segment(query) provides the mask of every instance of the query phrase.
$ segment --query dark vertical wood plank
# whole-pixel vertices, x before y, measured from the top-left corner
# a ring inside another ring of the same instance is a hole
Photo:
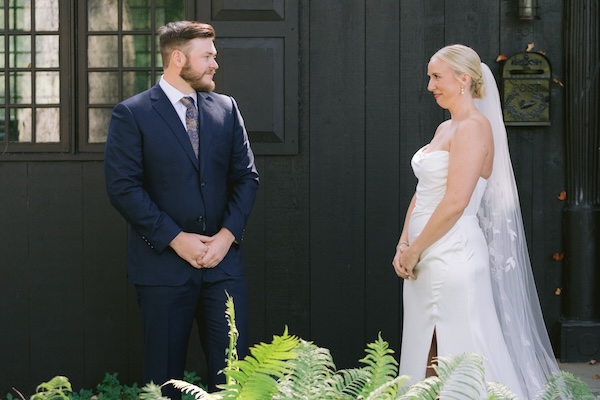
[[[56,375],[64,375],[69,377],[72,384],[79,388],[83,383],[85,358],[83,332],[83,269],[81,229],[82,221],[82,175],[80,163],[71,163],[31,162],[29,166],[28,182],[29,202],[28,222],[30,269],[30,318],[31,330],[30,337],[32,380],[36,382],[46,381]]]
[[[564,183],[563,143],[562,134],[563,120],[561,103],[562,94],[557,86],[552,88],[551,111],[552,125],[548,127],[527,128],[509,127],[509,137],[517,181],[519,189],[532,266],[542,307],[551,338],[557,349],[559,327],[557,323],[560,316],[560,298],[554,294],[555,289],[560,286],[560,267],[551,257],[560,245],[562,205],[553,200],[560,192]],[[501,3],[502,29],[501,40],[503,51],[509,56],[526,49],[528,43],[535,43],[535,50],[545,51],[551,62],[553,68],[562,63],[562,51],[561,42],[555,39],[562,23],[562,2],[553,0],[542,5],[548,12],[543,14],[543,21],[522,21],[518,19],[516,4],[505,1]],[[552,72],[556,77],[556,69]]]
[[[531,237],[532,229],[531,209],[532,199],[532,162],[533,157],[531,144],[532,140],[530,128],[524,127],[512,126],[507,128],[508,138],[512,162],[519,193],[524,225],[531,254],[532,242]],[[501,51],[509,57],[526,49],[528,43],[534,40],[532,21],[521,21],[518,17],[518,5],[504,0],[501,4],[501,20],[502,28],[500,37]],[[494,71],[502,94],[502,71],[503,63],[499,63]]]
[[[269,341],[274,334],[280,335],[287,324],[291,333],[304,337],[310,334],[308,327],[309,279],[307,242],[308,221],[306,212],[308,204],[308,168],[305,159],[297,157],[271,157],[264,170],[265,182],[264,190],[267,208],[265,233],[269,251],[266,254],[266,285],[265,298],[267,309],[265,324],[265,332]]]
[[[399,352],[400,334],[400,292],[401,282],[396,276],[391,263],[398,236],[398,221],[400,220],[399,187],[401,163],[398,153],[400,145],[400,93],[399,89],[400,61],[400,3],[396,0],[388,0],[369,4],[366,15],[366,108],[366,154],[365,200],[366,214],[366,263],[365,292],[366,318],[365,325],[366,342],[373,342],[376,338],[379,331],[394,351]]]
[[[250,320],[250,343],[253,344],[265,340],[265,322],[268,305],[265,300],[266,284],[265,268],[267,251],[268,247],[265,237],[267,208],[266,205],[265,186],[269,184],[265,176],[265,169],[266,161],[265,157],[257,157],[256,161],[256,165],[260,178],[261,183],[253,209],[249,219],[244,241],[243,248],[246,271],[249,288]]]
[[[478,52],[483,62],[487,63],[488,65],[493,63],[498,53],[498,46],[500,26],[499,21],[500,17],[499,12],[499,1],[461,0],[444,0],[445,17],[445,45],[458,44],[463,44],[471,47]]]
[[[365,348],[364,325],[365,318],[364,291],[365,257],[364,214],[365,164],[364,153],[365,147],[364,94],[365,72],[365,27],[364,22],[365,2],[358,0],[339,2],[311,2],[310,54],[310,116],[310,252],[311,296],[311,327],[312,337],[318,345],[329,348],[338,366],[356,365]]]
[[[30,320],[29,289],[30,271],[28,256],[27,212],[28,208],[27,173],[28,169],[28,163],[0,163],[0,204],[2,208],[0,215],[0,246],[2,278],[0,282],[0,352],[2,361],[0,363],[0,397],[10,392],[16,397],[16,393],[11,390],[12,387],[25,391],[29,389],[30,375],[30,362],[31,353],[29,345],[30,331],[35,328],[35,323]]]
[[[562,203],[556,198],[564,186],[564,148],[563,129],[564,123],[562,89],[557,85],[551,85],[551,127],[508,127],[509,141],[518,186],[532,267],[544,316],[555,350],[558,350],[560,309],[560,296],[555,295],[555,291],[561,284],[560,263],[552,259],[552,255],[556,252],[560,253],[562,226]],[[543,51],[549,59],[553,70],[553,75],[560,77],[562,73],[562,42],[556,38],[562,31],[563,16],[562,1],[552,0],[544,3],[541,9],[542,19],[535,21],[523,21],[518,19],[517,4],[504,0],[501,3],[501,50],[509,57],[519,52],[524,51],[529,43],[535,44],[534,51]]]
[[[533,131],[533,149],[532,158],[534,167],[532,181],[532,232],[530,246],[532,265],[538,288],[538,292],[547,325],[556,352],[559,348],[560,297],[555,294],[556,288],[560,286],[561,273],[560,264],[552,258],[553,253],[561,251],[562,239],[562,215],[563,203],[557,199],[565,184],[564,139],[564,107],[561,107],[565,89],[551,82],[551,127],[536,127]],[[564,76],[562,51],[562,41],[557,39],[557,34],[563,32],[563,1],[553,0],[541,4],[544,23],[540,24],[541,20],[529,22],[533,36],[531,43],[535,43],[534,51],[541,51],[545,53],[551,64],[553,76],[560,77]]]
[[[264,340],[270,341],[275,334],[280,335],[287,324],[291,333],[307,339],[311,336],[310,306],[311,302],[310,269],[310,215],[310,128],[309,43],[310,9],[307,1],[296,9],[299,33],[299,59],[293,58],[298,67],[300,80],[298,85],[299,105],[298,145],[299,153],[292,157],[266,157],[264,161],[263,186],[266,207],[264,233],[267,245],[264,250],[265,268],[265,296],[266,308]]]
[[[427,90],[428,81],[427,72],[427,64],[430,58],[437,50],[445,45],[444,38],[444,10],[438,3],[415,0],[400,2],[400,74],[399,78],[400,100],[400,165],[401,169],[400,192],[400,218],[399,225],[401,230],[403,224],[406,209],[414,193],[416,181],[410,165],[410,161],[415,151],[430,141],[438,124],[444,119],[444,112],[436,103],[432,96]]]
[[[126,226],[123,219],[110,204],[105,193],[103,163],[99,162],[82,164],[82,182],[83,218],[81,227],[83,243],[83,294],[84,316],[83,323],[86,360],[85,383],[87,387],[92,387],[103,380],[105,372],[118,373],[120,378],[125,378],[127,374],[128,358],[127,327],[127,307],[126,248],[127,243]]]

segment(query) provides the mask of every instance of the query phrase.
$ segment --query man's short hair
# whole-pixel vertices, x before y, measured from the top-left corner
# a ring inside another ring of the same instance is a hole
[[[214,39],[216,35],[214,29],[211,25],[195,21],[177,21],[170,22],[165,25],[160,27],[157,32],[159,36],[159,42],[163,66],[168,66],[170,57],[173,51],[179,50],[187,55],[187,48],[188,44],[192,39],[201,38],[207,38]]]

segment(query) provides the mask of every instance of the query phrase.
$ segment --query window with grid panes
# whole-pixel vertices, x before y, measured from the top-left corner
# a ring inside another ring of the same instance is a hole
[[[1,153],[14,152],[65,151],[68,125],[64,122],[68,107],[62,102],[66,96],[64,81],[67,79],[68,65],[61,55],[61,46],[65,47],[68,36],[63,36],[60,25],[60,11],[57,0],[0,0],[0,22],[4,35],[0,43],[0,86],[0,141]]]
[[[185,19],[184,1],[164,0],[88,0],[85,18],[87,22],[85,39],[86,65],[80,65],[79,70],[86,74],[79,93],[79,97],[86,100],[80,111],[87,116],[80,121],[79,133],[80,150],[102,151],[106,136],[112,109],[116,103],[135,94],[147,89],[156,83],[162,72],[162,62],[156,32],[159,27],[170,21]],[[110,15],[115,18],[106,18]]]
[[[46,154],[50,160],[55,154],[68,155],[102,153],[112,109],[119,101],[151,87],[159,78],[162,68],[156,33],[158,27],[169,21],[190,18],[193,1],[165,0],[0,0],[0,22],[3,32],[0,48],[0,160],[36,154],[36,160]]]

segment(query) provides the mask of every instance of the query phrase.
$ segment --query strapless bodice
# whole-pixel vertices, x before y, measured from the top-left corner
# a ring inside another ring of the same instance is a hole
[[[449,152],[442,150],[427,152],[422,148],[416,152],[411,161],[411,165],[418,182],[416,192],[416,202],[414,212],[430,214],[432,213],[445,195],[448,175]],[[475,188],[469,204],[464,211],[463,216],[476,216],[484,192],[488,181],[484,178],[480,178]]]

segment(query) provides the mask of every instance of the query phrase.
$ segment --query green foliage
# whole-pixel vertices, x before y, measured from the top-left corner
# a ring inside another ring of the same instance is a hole
[[[137,399],[140,391],[136,383],[130,387],[131,386],[122,385],[118,378],[118,374],[116,373],[112,374],[106,373],[103,381],[97,385],[97,396],[98,400],[120,400]]]
[[[397,398],[399,399],[406,400],[410,399],[421,400],[434,400],[438,398],[438,394],[441,390],[443,386],[442,381],[437,377],[429,377],[422,381],[418,382],[413,385],[402,395]]]
[[[278,380],[291,373],[292,364],[287,362],[298,356],[294,351],[300,340],[295,336],[290,336],[286,327],[282,336],[275,336],[270,344],[261,343],[252,347],[249,354],[245,359],[232,361],[230,367],[226,368],[225,373],[228,383],[222,386],[224,398],[270,399],[277,391]]]
[[[568,372],[564,371],[560,371],[560,373],[554,375],[545,383],[544,388],[537,397],[538,400],[572,399],[581,400],[594,400],[595,396],[591,392],[590,388],[580,379]]]
[[[69,399],[74,400],[90,400],[94,395],[94,391],[93,391],[89,389],[82,389],[78,392],[74,392],[70,393],[69,398]]]
[[[434,400],[440,398],[449,398],[465,400],[519,400],[507,387],[496,383],[485,382],[485,372],[482,355],[474,354],[461,354],[450,357],[438,357],[437,364],[433,366],[438,376],[427,378],[409,387],[405,387],[408,377],[398,375],[398,365],[388,344],[379,334],[376,341],[367,345],[365,358],[358,360],[365,365],[361,368],[337,370],[329,350],[289,334],[286,326],[282,336],[274,336],[271,344],[261,343],[250,348],[250,354],[240,361],[237,356],[236,346],[238,337],[232,298],[228,296],[226,315],[230,330],[230,345],[226,352],[227,366],[223,372],[226,377],[226,384],[220,386],[221,392],[207,393],[205,388],[198,385],[200,380],[194,373],[187,373],[182,380],[170,380],[161,386],[171,384],[182,391],[184,399],[197,399],[214,400],[219,399],[330,400]],[[551,377],[537,396],[536,400],[570,399],[577,400],[593,400],[594,396],[584,382],[567,372],[562,371]],[[167,400],[161,393],[161,387],[151,382],[140,389],[136,385],[124,388],[119,382],[116,374],[106,374],[104,381],[98,387],[97,400],[135,399],[150,400]],[[30,400],[90,399],[91,391],[71,394],[71,386],[67,378],[58,376],[48,382],[40,385]],[[9,395],[8,400],[14,399]]]
[[[273,399],[282,400],[307,399],[319,399],[328,398],[330,393],[329,387],[336,368],[329,350],[317,346],[311,342],[300,340],[296,349],[297,357],[289,361],[291,372],[283,377],[278,384],[278,392]],[[324,385],[324,382],[329,383]]]
[[[367,356],[359,361],[367,365],[363,368],[368,372],[369,377],[359,397],[367,397],[376,389],[394,379],[398,374],[398,364],[393,355],[394,351],[389,348],[389,344],[383,340],[379,332],[378,339],[373,343],[369,344],[366,350]],[[396,388],[392,385],[387,387],[383,394],[391,395],[396,392]]]
[[[49,381],[42,383],[36,388],[36,393],[29,400],[63,400],[61,399],[69,400],[68,393],[72,392],[71,385],[67,377],[62,376],[56,376]]]
[[[290,399],[370,399],[433,399],[441,398],[479,399],[489,394],[488,400],[512,399],[516,398],[507,387],[492,383],[486,383],[482,356],[475,354],[463,354],[448,358],[440,357],[434,367],[438,376],[426,379],[408,388],[403,387],[409,378],[398,375],[398,365],[388,344],[379,335],[375,342],[367,345],[366,356],[360,360],[366,366],[337,371],[329,351],[288,334],[287,326],[282,337],[275,336],[271,344],[261,343],[250,350],[251,354],[243,360],[237,360],[235,351],[231,348],[237,339],[233,309],[233,299],[228,296],[226,317],[232,333],[228,353],[228,362],[225,371],[227,384],[221,387],[222,391],[210,395],[216,398],[292,400]],[[191,390],[199,396],[208,395],[179,382],[181,390]]]
[[[332,382],[331,393],[334,395],[326,398],[330,399],[344,399],[349,400],[358,397],[368,380],[368,373],[366,370],[358,368],[351,368],[353,369],[338,370],[334,376]]]
[[[487,391],[490,396],[490,400],[502,399],[509,400],[519,400],[517,396],[509,390],[506,386],[493,382],[489,383],[488,382]]]
[[[169,399],[163,396],[162,397],[161,386],[158,385],[151,382],[142,387],[142,391],[139,395],[139,398],[143,400],[166,400]],[[166,384],[172,383],[169,380]]]
[[[334,362],[328,350],[289,335],[286,329],[281,337],[275,336],[272,343],[256,346],[251,356],[232,364],[238,373],[230,375],[236,380],[233,386],[224,385],[223,390],[216,393],[207,393],[203,387],[182,380],[166,382],[182,390],[184,398],[209,400],[224,399],[324,400],[331,399],[347,400],[354,399],[379,400],[434,400],[440,398],[503,400],[518,400],[514,394],[502,384],[484,382],[483,358],[476,354],[463,354],[451,357],[438,357],[438,365],[434,367],[439,376],[427,378],[407,388],[403,386],[408,378],[404,376],[396,376],[396,363],[388,360],[392,353],[380,337],[366,349],[367,356],[361,360],[366,366],[336,371]],[[593,400],[594,396],[584,382],[567,372],[562,371],[551,377],[535,399],[540,400],[568,399],[573,400]],[[126,389],[119,383],[116,374],[106,374],[104,381],[98,386],[97,399],[120,399],[169,400],[161,395],[161,386],[151,383],[138,390],[136,385]],[[71,385],[66,377],[57,376],[50,381],[40,384],[30,400],[60,400],[64,399],[89,400],[92,396],[92,391],[71,392]],[[191,381],[199,378],[194,374],[187,374]],[[487,397],[483,397],[477,390],[487,391]],[[6,400],[17,400],[10,393]],[[243,362],[248,362],[244,367],[239,366]]]
[[[119,381],[117,373],[106,373],[101,383],[96,386],[95,390],[87,389],[82,389],[78,392],[73,392],[68,378],[61,376],[57,376],[50,380],[39,385],[34,395],[30,397],[30,400],[89,400],[93,398],[99,400],[122,400],[153,399],[162,399],[159,385],[149,384],[149,388],[146,393],[135,383],[131,386],[124,385]],[[189,384],[195,384],[202,388],[200,377],[194,372],[186,372],[184,374],[184,380]],[[5,400],[27,400],[18,390],[19,397],[15,397],[10,393],[6,395]],[[183,400],[191,400],[195,398],[192,395],[185,393],[181,396]]]
[[[452,398],[456,396],[464,396],[461,398],[470,398],[477,399],[481,398],[483,394],[487,392],[485,380],[485,370],[483,364],[483,356],[476,354],[460,354],[452,358],[438,357],[438,364],[433,366],[440,379],[444,384],[439,397],[446,398]]]
[[[237,347],[236,347],[239,334],[235,322],[235,309],[232,297],[226,292],[227,299],[226,304],[226,318],[229,328],[229,333],[228,333],[230,340],[228,349],[226,350],[227,362],[227,370],[232,370],[233,368],[232,364],[238,360]],[[233,378],[227,375],[227,384],[234,384]]]

